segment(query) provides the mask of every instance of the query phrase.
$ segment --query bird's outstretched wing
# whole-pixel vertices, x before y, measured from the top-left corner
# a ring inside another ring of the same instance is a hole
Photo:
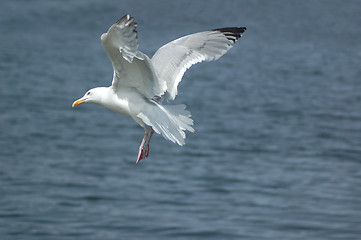
[[[138,41],[136,29],[137,25],[134,21],[134,18],[127,14],[110,27],[108,31],[101,35],[102,44],[113,66],[114,73],[113,77],[112,86],[116,88],[129,87],[134,87],[147,98],[152,98],[157,95],[161,95],[165,91],[166,87],[165,83],[163,83],[163,87],[160,86],[157,78],[155,75],[154,70],[149,57],[138,50]]]
[[[151,60],[156,74],[161,84],[166,82],[166,91],[163,98],[173,100],[177,94],[177,87],[187,69],[191,67],[192,65],[202,61],[211,61],[219,58],[226,53],[241,36],[246,29],[245,27],[222,28],[209,31],[201,32],[185,36],[168,43],[160,48],[154,55]]]

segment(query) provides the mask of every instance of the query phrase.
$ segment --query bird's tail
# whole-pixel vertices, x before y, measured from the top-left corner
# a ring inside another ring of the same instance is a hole
[[[194,132],[194,130],[191,126],[193,125],[193,120],[189,117],[191,117],[191,113],[184,109],[187,107],[183,104],[179,105],[162,105],[154,101],[151,101],[152,107],[144,111],[140,112],[137,116],[142,119],[144,123],[152,127],[155,132],[163,135],[167,139],[182,146],[182,145],[186,144],[184,140],[186,137],[185,130],[188,130],[190,132]]]

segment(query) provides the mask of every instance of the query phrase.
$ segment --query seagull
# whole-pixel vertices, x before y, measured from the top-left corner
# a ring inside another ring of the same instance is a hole
[[[177,94],[177,87],[187,69],[199,62],[216,60],[225,54],[242,35],[247,27],[236,27],[222,28],[191,34],[172,41],[158,49],[151,59],[145,54],[138,50],[137,23],[134,22],[134,18],[127,14],[121,18],[109,28],[107,32],[101,35],[101,42],[113,66],[113,77],[111,87],[97,87],[89,90],[79,99],[73,102],[72,108],[84,103],[91,103],[98,104],[113,111],[129,116],[143,128],[145,132],[139,148],[136,164],[149,155],[149,145],[154,132],[162,134],[164,138],[180,145],[184,146],[186,136],[185,131],[194,132],[191,115],[184,104],[176,105],[162,105],[163,101],[174,100]]]

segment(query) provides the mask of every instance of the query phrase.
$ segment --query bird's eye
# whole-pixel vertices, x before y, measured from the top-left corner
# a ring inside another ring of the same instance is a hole
[[[90,95],[90,91],[89,93],[88,91],[86,95]]]

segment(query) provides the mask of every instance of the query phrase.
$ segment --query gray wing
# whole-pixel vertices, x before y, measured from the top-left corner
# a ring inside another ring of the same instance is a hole
[[[216,29],[209,31],[201,32],[185,36],[169,43],[161,47],[154,55],[151,60],[156,74],[160,82],[166,84],[166,91],[163,97],[170,100],[173,100],[177,94],[177,87],[183,76],[186,70],[194,64],[204,61],[211,61],[216,60],[226,53],[241,36],[246,29],[244,26],[240,28],[236,27],[234,28],[226,28]]]
[[[114,72],[113,77],[112,86],[117,89],[125,87],[134,87],[147,98],[152,98],[156,95],[160,95],[164,92],[166,87],[164,82],[163,87],[160,86],[149,57],[138,50],[138,42],[136,29],[137,25],[134,21],[134,18],[127,14],[110,27],[108,31],[101,36],[102,44],[112,64]]]

